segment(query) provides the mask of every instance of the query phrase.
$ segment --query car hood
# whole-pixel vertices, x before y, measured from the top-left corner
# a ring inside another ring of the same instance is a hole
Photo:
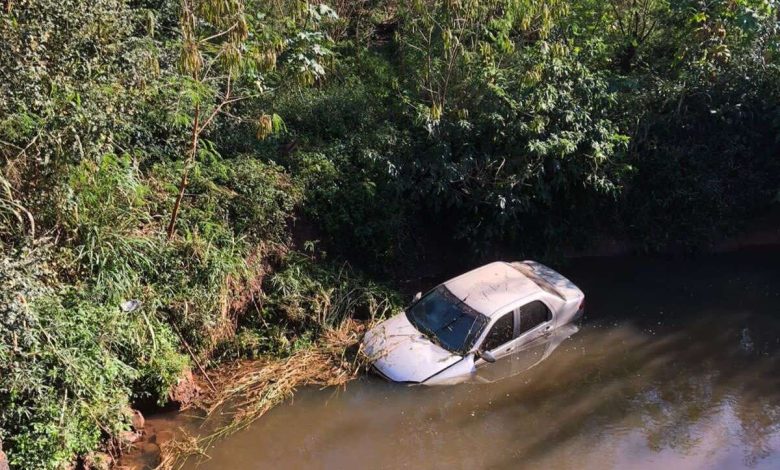
[[[365,353],[376,369],[391,380],[402,382],[421,382],[453,364],[459,361],[462,357],[446,350],[432,342],[415,328],[408,320],[405,313],[401,313],[381,323],[367,332],[363,341]]]

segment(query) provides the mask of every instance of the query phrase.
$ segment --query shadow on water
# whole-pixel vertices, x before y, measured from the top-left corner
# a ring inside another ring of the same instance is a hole
[[[739,253],[683,261],[636,258],[581,259],[562,270],[587,293],[588,315],[580,331],[540,346],[484,380],[504,379],[487,384],[466,384],[448,387],[404,387],[367,376],[342,390],[302,390],[291,403],[278,407],[248,429],[218,443],[210,451],[211,460],[188,463],[189,468],[431,468],[515,468],[525,466],[563,468],[659,468],[780,468],[780,251]]]

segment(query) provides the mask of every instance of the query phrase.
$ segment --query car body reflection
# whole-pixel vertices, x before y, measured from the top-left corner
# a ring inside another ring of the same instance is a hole
[[[540,337],[531,342],[526,344],[510,355],[502,358],[492,364],[484,363],[478,367],[468,383],[491,383],[520,374],[538,365],[547,358],[567,339],[579,331],[579,327],[574,324],[568,324],[553,331],[550,335]]]

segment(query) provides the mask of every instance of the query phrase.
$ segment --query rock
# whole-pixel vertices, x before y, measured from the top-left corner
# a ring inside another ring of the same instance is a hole
[[[0,441],[0,470],[10,470],[9,463],[6,454],[3,452],[2,447],[2,441]]]
[[[138,441],[141,437],[141,433],[133,431],[123,431],[118,434],[118,439],[122,445],[129,445],[134,443]]]
[[[160,453],[160,448],[157,444],[149,442],[146,442],[141,445],[140,449],[143,453],[151,455],[158,454]]]
[[[84,468],[87,470],[110,470],[113,465],[113,460],[111,456],[105,453],[101,452],[91,452],[85,457],[84,462]]]
[[[143,456],[143,459],[154,468],[161,462],[161,450],[159,446],[150,442],[146,442],[141,445],[140,451]]]
[[[136,410],[132,410],[131,420],[131,424],[133,428],[137,431],[144,429],[145,423],[145,419],[140,411]]]
[[[199,395],[201,390],[196,383],[191,370],[186,370],[169,393],[170,400],[182,406],[190,403]]]
[[[161,430],[152,437],[151,441],[161,447],[173,440],[174,436],[173,432],[169,430]]]

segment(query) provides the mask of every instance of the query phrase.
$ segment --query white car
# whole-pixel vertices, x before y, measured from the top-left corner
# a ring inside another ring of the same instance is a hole
[[[570,324],[581,316],[584,310],[584,294],[577,286],[555,271],[536,261],[510,262],[494,262],[468,272],[439,285],[424,295],[417,294],[411,306],[405,311],[386,320],[367,332],[363,341],[363,350],[376,372],[392,381],[425,385],[447,384],[468,381],[482,368],[489,367],[497,360],[523,349],[533,342],[542,341],[557,329]]]

